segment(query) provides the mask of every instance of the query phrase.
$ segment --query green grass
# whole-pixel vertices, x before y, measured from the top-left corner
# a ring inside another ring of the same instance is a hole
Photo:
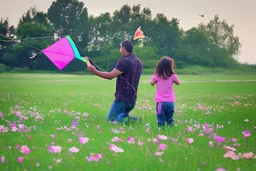
[[[235,138],[240,146],[235,146],[236,154],[241,153],[256,152],[255,140],[256,128],[256,75],[212,75],[208,76],[180,75],[181,85],[175,87],[175,93],[177,98],[175,118],[176,126],[159,132],[156,121],[154,97],[155,87],[151,87],[148,82],[150,76],[143,76],[140,83],[137,104],[131,115],[140,116],[144,119],[140,122],[128,125],[107,123],[106,117],[114,97],[115,81],[103,80],[95,76],[87,76],[52,74],[0,74],[0,110],[4,115],[4,119],[0,119],[0,123],[10,130],[6,133],[0,133],[0,157],[5,155],[5,162],[0,164],[0,171],[25,170],[29,171],[40,170],[83,170],[127,170],[131,171],[152,170],[209,170],[213,171],[220,167],[230,171],[239,169],[246,171],[256,170],[256,159],[246,159],[242,158],[236,161],[222,156],[226,153],[224,146],[232,146],[236,143],[230,142],[230,138]],[[8,122],[13,123],[20,120],[16,115],[17,111],[29,119],[20,121],[27,127],[32,129],[28,132],[11,132]],[[212,137],[207,137],[201,125],[206,123],[210,124],[215,134],[225,137],[225,141],[218,146]],[[161,157],[154,155],[159,145],[151,141],[159,135],[165,135],[169,139],[165,141],[160,139],[160,143],[168,145]],[[88,162],[85,157],[91,153],[102,153],[103,157],[97,162]],[[61,153],[49,154],[47,147],[53,143],[62,147]],[[55,129],[65,126],[71,128],[71,122],[79,118],[78,128],[68,131]],[[31,154],[23,154],[15,148],[16,144],[28,146],[31,150]],[[108,148],[111,143],[123,149],[124,153],[115,153]],[[78,140],[77,133],[89,138],[88,143],[81,145]],[[68,149],[74,146],[81,150],[77,153],[71,154]],[[242,131],[251,130],[251,137],[243,138]],[[126,140],[128,136],[135,138],[135,144],[129,144]],[[121,138],[124,142],[110,142],[115,136]],[[186,138],[193,138],[194,142],[190,144],[186,142]],[[16,162],[19,156],[25,158],[22,163]],[[113,129],[119,130],[124,127],[124,132],[114,133]],[[44,117],[44,120],[35,121],[36,116]],[[193,127],[194,132],[188,132],[188,126]],[[214,141],[214,147],[209,146],[209,141]],[[198,110],[199,104],[206,110]],[[142,146],[138,146],[138,141],[144,142]],[[56,134],[56,138],[51,138],[51,134]],[[173,142],[172,138],[178,139],[177,143]],[[57,163],[56,159],[61,159],[62,163]],[[84,118],[84,112],[90,115]],[[74,140],[69,143],[67,139]],[[202,132],[205,136],[199,136]],[[35,163],[40,164],[38,168]],[[195,127],[200,124],[200,128]],[[144,131],[149,128],[149,132]],[[245,122],[246,118],[250,121]]]

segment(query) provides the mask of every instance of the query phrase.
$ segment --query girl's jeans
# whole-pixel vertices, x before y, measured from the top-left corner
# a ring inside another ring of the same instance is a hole
[[[156,112],[158,123],[158,127],[163,127],[165,124],[165,120],[168,124],[169,125],[173,125],[174,123],[173,114],[174,116],[174,102],[157,102],[156,107]]]

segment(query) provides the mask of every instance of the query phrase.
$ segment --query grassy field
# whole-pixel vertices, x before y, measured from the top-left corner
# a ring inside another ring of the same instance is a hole
[[[0,74],[0,171],[71,170],[123,170],[131,171],[152,170],[213,171],[222,168],[229,171],[251,171],[256,169],[256,75],[224,75],[198,76],[180,75],[181,85],[175,86],[176,100],[175,126],[164,130],[158,130],[156,120],[154,98],[155,88],[149,85],[150,76],[143,76],[140,83],[137,104],[131,115],[142,117],[142,121],[126,125],[121,123],[117,124],[107,122],[106,117],[114,98],[115,80],[104,80],[94,76],[86,76],[51,74]],[[120,148],[118,153],[115,149],[112,144]]]

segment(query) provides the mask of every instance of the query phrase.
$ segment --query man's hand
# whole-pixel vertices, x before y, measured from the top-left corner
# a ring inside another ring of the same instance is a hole
[[[96,69],[93,65],[91,65],[89,61],[89,57],[87,56],[83,57],[88,61],[86,63],[88,71],[92,73],[95,73]]]
[[[96,68],[92,65],[87,65],[87,67],[88,71],[95,74],[96,70]]]
[[[88,65],[87,63],[87,70],[92,73],[102,78],[111,80],[112,79],[118,76],[119,74],[120,76],[123,72],[120,71],[114,68],[111,72],[103,72],[96,69],[95,66],[94,66],[90,64]],[[85,58],[89,61],[89,58],[86,56]]]

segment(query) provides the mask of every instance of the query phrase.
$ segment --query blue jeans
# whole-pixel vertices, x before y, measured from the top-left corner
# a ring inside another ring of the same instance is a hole
[[[158,127],[163,127],[165,124],[165,120],[168,124],[169,125],[173,125],[174,123],[173,114],[174,116],[174,103],[172,102],[158,102],[156,105],[156,112],[158,123]]]
[[[114,121],[121,122],[125,121],[123,120],[124,118],[129,116],[129,112],[135,107],[135,103],[133,103],[129,104],[124,102],[114,101],[112,104],[111,108],[108,115],[108,121]]]

